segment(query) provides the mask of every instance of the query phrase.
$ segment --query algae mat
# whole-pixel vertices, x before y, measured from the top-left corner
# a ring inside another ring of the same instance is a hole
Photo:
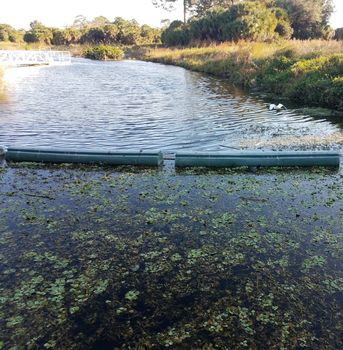
[[[255,175],[242,170],[210,171],[201,174],[190,170],[177,173],[147,169],[44,166],[13,165],[0,170],[0,349],[310,349],[343,349],[343,173],[327,170],[263,171]]]

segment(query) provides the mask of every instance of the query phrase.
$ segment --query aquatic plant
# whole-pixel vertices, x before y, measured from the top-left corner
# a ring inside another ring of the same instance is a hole
[[[103,349],[110,348],[229,349],[261,348],[276,349],[342,349],[343,301],[343,234],[341,226],[343,187],[343,173],[324,169],[293,170],[263,169],[257,174],[248,173],[243,169],[198,170],[186,168],[176,174],[161,172],[155,169],[86,167],[79,166],[18,165],[12,164],[0,173],[0,262],[3,270],[0,279],[0,349]]]

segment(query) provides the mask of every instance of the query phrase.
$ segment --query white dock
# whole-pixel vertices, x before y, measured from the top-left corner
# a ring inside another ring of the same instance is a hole
[[[24,50],[0,50],[0,66],[20,66],[43,65],[63,65],[71,63],[71,55],[69,51],[56,51]]]

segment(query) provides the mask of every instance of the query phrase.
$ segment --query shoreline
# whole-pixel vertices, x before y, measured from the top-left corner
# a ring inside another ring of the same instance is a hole
[[[285,100],[295,104],[300,108],[305,109],[311,116],[343,118],[343,42],[333,41],[315,40],[309,41],[290,40],[286,41],[268,43],[252,42],[225,43],[199,47],[171,48],[144,46],[130,46],[122,47],[126,59],[133,59],[182,67],[189,70],[209,74],[224,79],[234,86],[244,89],[249,94],[253,93],[262,96],[269,96],[280,101]],[[84,57],[83,53],[92,46],[86,45],[60,46],[29,45],[10,45],[9,49],[44,49],[51,48],[70,51],[73,57]],[[9,46],[2,44],[0,49],[5,49]]]
[[[343,44],[336,42],[332,45],[337,45],[336,49],[318,51],[317,47],[322,45],[321,41],[303,42],[305,47],[301,47],[301,42],[286,41],[279,44],[249,43],[225,43],[208,47],[190,48],[166,48],[148,49],[141,59],[152,62],[179,66],[192,71],[206,73],[224,79],[235,86],[242,88],[249,93],[256,93],[277,98],[279,100],[287,100],[295,104],[300,108],[313,109],[313,116],[323,116],[323,115],[343,117]],[[329,49],[331,42],[326,42]]]

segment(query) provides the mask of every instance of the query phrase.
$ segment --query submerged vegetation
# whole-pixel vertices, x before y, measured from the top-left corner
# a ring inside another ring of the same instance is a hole
[[[0,169],[0,260],[3,272],[0,277],[0,349],[7,349],[195,349],[341,349],[343,345],[343,240],[342,225],[343,175],[329,170],[262,171],[258,174],[249,174],[244,170],[200,171],[184,170],[176,174],[149,169],[121,168],[81,168],[70,166],[13,165]]]
[[[330,170],[261,170],[257,175],[241,170],[183,170],[176,173],[151,169],[26,165],[10,164],[0,170],[0,350],[68,349],[72,350],[157,349],[228,349],[343,349],[343,173]],[[7,25],[0,25],[0,47],[17,48],[65,47],[87,58],[103,60],[131,57],[180,66],[226,78],[233,84],[291,99],[303,105],[328,107],[343,111],[343,41],[292,41],[284,39],[331,38],[334,33],[328,25],[331,0],[278,0],[237,2],[233,0],[198,1],[184,0],[185,14],[192,5],[195,16],[186,23],[175,21],[162,30],[119,18],[96,17],[92,22],[79,15],[72,26],[64,29],[50,28],[35,20],[28,31],[18,31]],[[162,41],[165,45],[190,46],[174,48],[153,48]],[[175,0],[155,0],[154,3],[173,3]],[[342,40],[342,30],[337,30],[336,38]],[[341,132],[332,137],[342,140]],[[227,8],[212,8],[213,3]],[[0,69],[0,99],[2,90]]]
[[[343,111],[343,46],[342,42],[316,40],[318,41],[285,41],[270,43],[261,43],[241,41],[237,43],[226,43],[218,45],[211,45],[207,47],[146,49],[145,59],[150,61],[178,65],[191,70],[208,73],[225,78],[233,84],[250,89],[257,89],[275,94],[309,106],[320,106]]]

